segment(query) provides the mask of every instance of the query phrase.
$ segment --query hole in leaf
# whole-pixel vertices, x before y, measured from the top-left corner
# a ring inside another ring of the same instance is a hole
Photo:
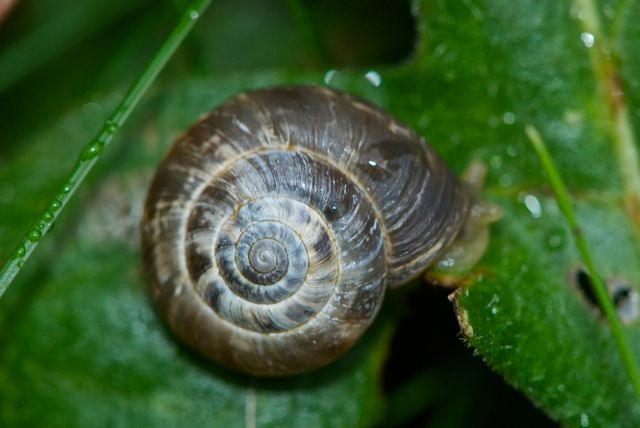
[[[640,295],[625,278],[613,278],[606,281],[606,284],[619,317],[620,317],[621,321],[627,324],[634,322],[640,317]]]
[[[597,299],[593,291],[593,285],[590,276],[584,267],[580,266],[574,270],[572,277],[576,287],[581,294],[586,300],[589,305],[599,310]]]
[[[640,295],[633,287],[627,279],[620,277],[605,278],[607,290],[618,315],[622,322],[629,324],[637,320],[640,316]],[[602,316],[602,311],[593,290],[593,284],[590,276],[583,266],[579,266],[573,270],[571,275],[572,281],[576,288],[588,304]]]

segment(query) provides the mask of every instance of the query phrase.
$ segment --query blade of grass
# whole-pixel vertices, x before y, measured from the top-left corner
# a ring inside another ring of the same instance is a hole
[[[640,399],[640,374],[630,346],[622,331],[622,327],[612,302],[601,278],[597,273],[594,262],[576,218],[567,189],[537,129],[529,125],[524,129],[547,175],[560,209],[571,229],[577,249],[591,278],[591,284],[593,292],[610,326],[624,366],[630,379],[636,394]]]
[[[0,297],[2,296],[26,261],[34,251],[41,239],[50,229],[62,210],[90,171],[107,144],[111,141],[118,130],[123,124],[152,83],[184,39],[198,19],[210,4],[212,0],[193,0],[189,4],[178,23],[138,78],[131,87],[119,105],[106,121],[96,137],[83,148],[75,164],[62,187],[50,201],[29,230],[18,244],[9,259],[4,264],[0,270]]]

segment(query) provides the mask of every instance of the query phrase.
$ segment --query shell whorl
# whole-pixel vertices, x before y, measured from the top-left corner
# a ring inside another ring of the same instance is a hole
[[[147,198],[142,230],[143,255],[154,304],[173,332],[197,351],[227,366],[254,374],[275,375],[298,373],[327,364],[349,347],[371,323],[381,304],[386,287],[398,286],[425,269],[447,246],[462,227],[470,204],[465,190],[422,139],[381,110],[345,94],[321,87],[282,87],[240,94],[200,119],[174,146],[157,172]]]

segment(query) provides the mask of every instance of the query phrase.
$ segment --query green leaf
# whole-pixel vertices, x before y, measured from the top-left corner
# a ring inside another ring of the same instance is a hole
[[[480,352],[485,360],[554,417],[569,426],[639,426],[640,406],[624,369],[610,329],[594,307],[573,284],[574,269],[581,263],[568,229],[523,133],[524,124],[534,124],[543,134],[575,199],[578,221],[595,258],[598,270],[605,279],[620,278],[636,289],[638,282],[638,219],[634,206],[638,198],[633,182],[638,168],[635,137],[619,129],[638,130],[639,120],[633,106],[638,101],[637,60],[638,35],[635,24],[640,13],[638,2],[613,2],[596,6],[595,16],[608,23],[616,22],[616,33],[600,33],[584,9],[589,2],[511,2],[489,1],[460,4],[436,2],[430,14],[441,17],[455,13],[456,20],[437,19],[426,48],[455,55],[456,71],[440,62],[426,69],[446,67],[439,75],[455,75],[455,85],[464,88],[471,113],[456,107],[451,113],[466,120],[462,146],[473,153],[473,145],[480,141],[492,172],[487,194],[504,208],[504,218],[493,228],[492,243],[480,267],[478,281],[456,295],[457,312],[468,342]],[[454,25],[463,28],[470,43],[467,47],[445,45]],[[640,356],[640,332],[636,320],[624,332]],[[611,94],[611,79],[619,79],[625,95]],[[478,104],[489,111],[478,115]],[[633,113],[621,118],[621,108]],[[468,136],[485,134],[475,142]],[[626,64],[614,58],[627,58]]]
[[[380,412],[379,374],[389,341],[392,324],[389,313],[384,313],[363,341],[335,364],[312,374],[281,380],[258,380],[226,372],[202,360],[179,346],[155,316],[146,297],[138,253],[138,228],[142,204],[153,170],[174,138],[199,114],[232,94],[249,87],[282,82],[287,76],[261,77],[253,79],[219,79],[215,82],[193,81],[166,91],[152,99],[134,121],[118,147],[105,157],[100,182],[88,184],[93,190],[85,192],[46,246],[53,245],[35,256],[36,264],[27,266],[13,289],[9,289],[0,322],[3,327],[0,337],[0,390],[5,398],[0,405],[0,418],[3,426],[194,426],[211,424],[212,418],[221,426],[335,426],[370,426]],[[39,139],[33,150],[44,152],[51,144],[85,125],[89,127],[96,118],[79,112],[67,123]],[[0,183],[6,183],[14,170],[1,170]],[[10,224],[10,217],[1,219],[2,224]],[[25,168],[16,159],[16,168]]]

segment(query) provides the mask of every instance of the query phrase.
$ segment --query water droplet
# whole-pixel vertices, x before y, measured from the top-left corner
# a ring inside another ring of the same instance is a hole
[[[513,181],[512,177],[508,174],[504,174],[500,176],[499,181],[499,185],[503,187],[507,187],[511,185],[513,182]]]
[[[28,234],[27,237],[29,241],[33,242],[37,242],[41,237],[41,233],[40,231],[36,229],[32,229]]]
[[[96,141],[90,144],[84,148],[80,156],[81,160],[85,161],[94,158],[100,154],[104,146],[104,142]]]
[[[61,203],[58,201],[53,201],[50,206],[50,211],[54,212],[58,210],[61,206]]]
[[[447,51],[447,47],[445,44],[441,43],[442,44],[437,45],[435,49],[434,50],[434,55],[436,56],[440,56],[444,55]]]
[[[508,125],[511,125],[515,123],[516,119],[516,117],[514,113],[508,111],[503,114],[503,122]]]
[[[540,218],[542,215],[542,206],[539,200],[536,196],[530,194],[525,196],[523,201],[525,206],[529,211],[533,218]]]
[[[371,166],[375,166],[374,167],[378,164],[375,161],[371,160],[367,162],[369,163],[368,164]]]
[[[589,416],[585,413],[581,413],[580,416],[580,426],[583,427],[587,427],[590,425]]]
[[[498,155],[493,155],[490,159],[489,163],[491,168],[494,169],[500,169],[502,166],[503,162],[502,158]]]
[[[65,185],[62,190],[65,194],[70,192],[72,188],[72,184],[70,183],[66,185]],[[64,199],[64,196],[63,196],[59,199]]]
[[[190,19],[195,20],[199,18],[200,17],[200,13],[196,10],[191,10],[189,13],[189,15]]]
[[[114,121],[108,120],[105,125],[105,130],[110,133],[114,133],[118,128],[118,127]]]
[[[24,246],[21,246],[21,247],[17,249],[14,255],[14,258],[21,258],[25,256],[26,254],[26,250]]]
[[[378,87],[380,86],[382,80],[380,74],[377,72],[372,70],[367,72],[364,76],[373,86]]]
[[[566,241],[566,237],[565,233],[563,229],[559,227],[555,227],[546,232],[544,238],[545,243],[547,247],[551,250],[556,250],[561,248],[565,245]]]
[[[339,219],[344,216],[346,212],[344,204],[342,204],[338,200],[334,201],[330,201],[323,210],[323,215],[327,220],[332,222]]]
[[[338,72],[337,70],[333,69],[331,69],[326,72],[324,76],[324,83],[328,85],[329,85],[331,81],[335,76]]]
[[[42,222],[40,222],[37,227],[39,228],[37,229],[44,230],[46,227],[46,223]]]
[[[42,219],[47,222],[51,222],[54,218],[54,215],[50,212],[48,211],[44,213],[43,212]]]
[[[580,37],[582,41],[587,48],[589,48],[593,47],[595,42],[595,38],[594,35],[588,32],[584,32],[582,33],[581,33]]]
[[[24,266],[24,261],[20,260],[22,261],[20,261],[17,263],[17,267],[18,269],[22,269]]]
[[[577,126],[582,124],[583,120],[583,115],[581,111],[573,111],[569,110],[564,112],[563,119],[566,124],[572,126]]]
[[[494,315],[496,315],[498,313],[498,309],[496,307],[492,307],[491,309],[491,313]]]

